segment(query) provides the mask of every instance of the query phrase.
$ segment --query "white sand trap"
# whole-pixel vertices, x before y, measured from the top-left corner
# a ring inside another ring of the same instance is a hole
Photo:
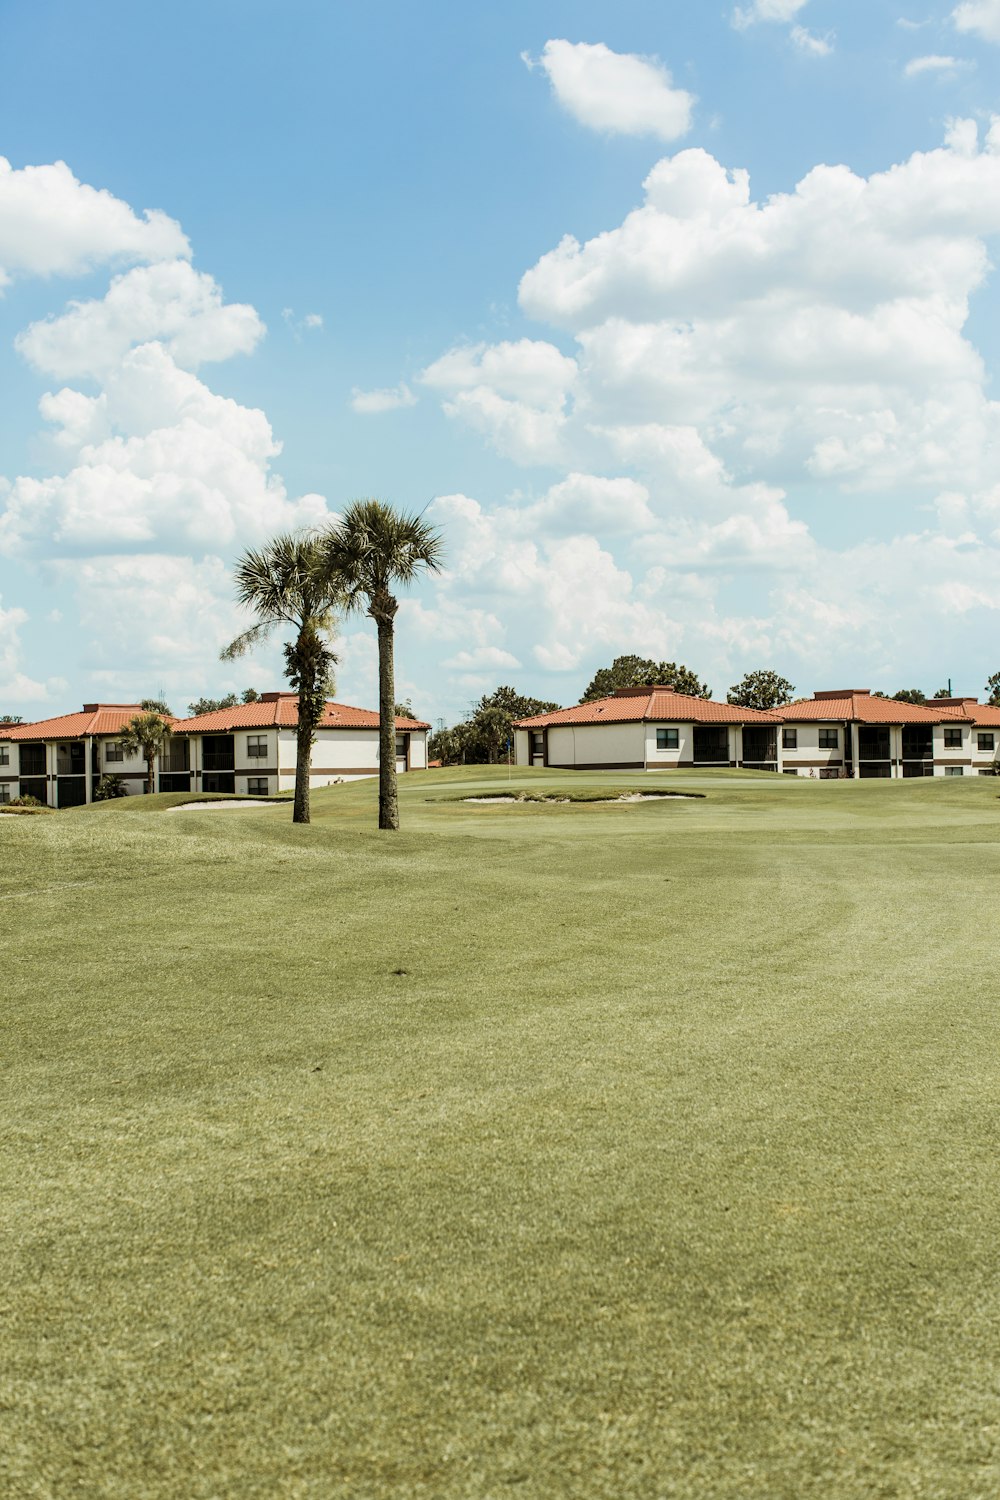
[[[169,813],[210,810],[215,811],[239,810],[253,808],[259,809],[267,807],[284,806],[291,806],[288,802],[274,803],[251,799],[236,799],[234,800],[214,800],[189,802],[174,806],[167,809]]]
[[[463,802],[490,805],[523,806],[568,805],[573,799],[553,797],[539,798],[508,796],[472,796],[461,799]],[[602,798],[592,798],[580,799],[579,805],[583,806],[598,803],[630,803],[650,801],[660,801],[697,795],[680,792],[635,792]]]

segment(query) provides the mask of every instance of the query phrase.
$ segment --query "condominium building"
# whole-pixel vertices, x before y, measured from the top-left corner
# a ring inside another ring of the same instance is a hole
[[[294,787],[296,752],[297,696],[273,691],[255,702],[172,723],[172,732],[154,762],[154,787],[161,791],[207,791],[266,795]],[[20,794],[29,794],[51,807],[67,808],[90,802],[102,776],[119,775],[129,795],[146,791],[147,769],[141,754],[128,755],[120,740],[125,724],[142,710],[139,704],[85,704],[81,711],[33,723],[0,725],[0,802],[8,802]],[[378,713],[330,701],[326,707],[312,750],[310,786],[379,774]],[[401,716],[395,720],[396,770],[404,772],[425,767],[428,723]]]

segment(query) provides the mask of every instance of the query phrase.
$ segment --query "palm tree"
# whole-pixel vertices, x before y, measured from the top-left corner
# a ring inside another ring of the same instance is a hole
[[[257,616],[257,622],[234,640],[220,653],[223,661],[238,658],[269,637],[280,626],[292,627],[295,638],[284,645],[285,674],[298,696],[296,775],[292,822],[310,822],[310,767],[312,746],[325,709],[326,697],[332,689],[332,672],[337,660],[328,645],[335,627],[334,612],[341,602],[338,585],[323,572],[316,536],[283,534],[274,538],[258,550],[247,550],[235,568],[236,595],[240,604]]]
[[[398,603],[392,588],[413,582],[423,570],[438,571],[442,560],[442,545],[438,531],[419,517],[398,512],[389,504],[375,498],[352,502],[322,544],[326,574],[342,592],[347,610],[364,611],[376,622],[378,638],[379,683],[379,829],[397,830],[399,826],[395,747],[394,626]]]
[[[147,795],[154,792],[154,763],[156,756],[160,754],[170,736],[171,730],[170,722],[158,712],[145,711],[133,716],[123,727],[119,734],[119,739],[126,754],[141,753],[146,763],[147,776],[146,785]]]

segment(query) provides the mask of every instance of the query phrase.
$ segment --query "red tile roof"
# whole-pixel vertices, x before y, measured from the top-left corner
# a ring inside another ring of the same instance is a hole
[[[774,713],[786,722],[825,721],[896,724],[917,723],[931,724],[967,720],[969,716],[958,706],[940,704],[940,700],[925,706],[872,696],[868,690],[846,689],[837,691],[819,692],[809,699],[802,699],[775,709]]]
[[[235,729],[296,728],[299,702],[294,693],[264,693],[259,701],[218,710],[181,721],[174,726],[174,733],[223,733]],[[378,728],[379,717],[377,712],[328,700],[319,728],[324,730]],[[430,729],[429,723],[401,716],[395,719],[395,728],[400,731]]]
[[[620,690],[609,697],[517,721],[515,728],[534,728],[648,721],[751,724],[780,722],[774,714],[691,696],[663,687],[644,687],[640,689]]]
[[[27,724],[0,725],[0,739],[34,741],[79,738],[94,735],[110,735],[119,732],[132,717],[143,712],[140,704],[85,704],[81,711]]]
[[[960,710],[963,717],[978,725],[989,726],[1000,726],[1000,706],[988,704],[980,704],[973,696],[963,698],[950,698],[933,700],[935,706],[952,707]]]

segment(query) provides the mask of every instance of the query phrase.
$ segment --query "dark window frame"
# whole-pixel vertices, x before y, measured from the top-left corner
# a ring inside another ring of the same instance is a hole
[[[961,727],[953,727],[949,726],[944,728],[944,748],[958,749],[962,748],[963,739]]]
[[[679,750],[679,727],[656,727],[656,747],[658,751],[665,750]]]
[[[840,730],[836,727],[820,727],[818,733],[818,749],[840,750]]]
[[[960,766],[946,766],[943,773],[947,776],[960,776],[964,774],[964,767]]]
[[[124,750],[121,742],[107,742],[105,745],[105,753],[104,755],[105,763],[120,763],[124,761],[125,757]]]
[[[267,777],[250,777],[248,780],[248,795],[255,796],[262,796],[269,795],[269,786]]]
[[[247,735],[247,756],[251,759],[267,758],[268,752],[267,736],[262,734]]]
[[[782,749],[797,749],[797,728],[782,728]]]
[[[995,748],[995,736],[993,732],[977,732],[977,741],[979,751],[993,751]]]

